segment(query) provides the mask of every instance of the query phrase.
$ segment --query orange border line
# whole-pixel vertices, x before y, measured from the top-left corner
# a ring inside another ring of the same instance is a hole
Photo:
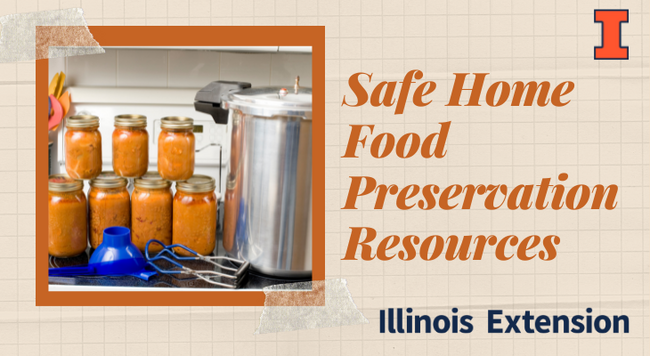
[[[313,240],[312,257],[312,280],[324,280],[325,274],[325,163],[325,126],[324,122],[325,102],[325,31],[323,26],[184,26],[180,27],[154,26],[90,26],[89,29],[101,46],[312,46],[312,92],[313,96],[312,153],[312,234]],[[47,214],[47,172],[48,163],[47,146],[48,140],[47,121],[48,59],[36,60],[36,306],[43,306],[260,306],[264,305],[265,297],[263,291],[163,291],[129,292],[125,291],[105,292],[52,292],[48,291]],[[295,292],[299,295],[312,295],[316,292]],[[37,27],[37,32],[43,27]]]

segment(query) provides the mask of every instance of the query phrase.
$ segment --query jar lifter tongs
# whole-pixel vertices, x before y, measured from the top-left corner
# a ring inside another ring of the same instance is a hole
[[[166,245],[158,240],[153,239],[148,241],[145,247],[145,254],[148,264],[152,266],[158,273],[171,275],[176,274],[185,274],[193,276],[212,284],[227,288],[236,289],[245,278],[247,274],[250,264],[249,262],[240,260],[225,256],[206,256],[199,254],[185,246],[180,244]],[[212,270],[197,270],[186,267],[177,261],[201,261],[209,263],[217,267],[224,272],[220,272]],[[164,248],[153,257],[149,257],[149,246],[152,242],[160,245]],[[168,262],[173,265],[172,269],[164,269],[157,265],[155,261],[161,261],[163,260]],[[174,252],[174,248],[182,249],[193,255],[188,257],[180,256]],[[230,261],[239,268],[229,267],[216,262],[220,260]],[[165,255],[165,253],[174,258],[172,259]],[[215,280],[221,278],[221,282]],[[223,283],[228,280],[231,283]]]

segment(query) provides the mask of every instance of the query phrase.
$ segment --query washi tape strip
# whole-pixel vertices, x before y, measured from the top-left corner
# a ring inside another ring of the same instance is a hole
[[[266,297],[265,304],[260,320],[260,324],[254,334],[260,334],[273,333],[307,329],[335,327],[361,324],[369,322],[357,308],[347,287],[347,281],[343,279],[332,279],[330,280],[294,283],[270,286],[263,289]],[[295,291],[305,289],[311,287],[311,291],[307,292]]]
[[[69,9],[13,14],[0,17],[1,30],[0,35],[0,62],[12,62],[69,56],[74,55],[100,54],[105,52],[89,31],[83,15],[83,10],[79,8],[71,8]],[[49,48],[53,46],[60,46],[60,48]]]

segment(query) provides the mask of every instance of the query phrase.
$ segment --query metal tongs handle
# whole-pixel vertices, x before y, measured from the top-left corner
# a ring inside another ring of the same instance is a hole
[[[159,260],[165,260],[169,262],[177,267],[181,269],[181,270],[164,270],[159,267],[155,264],[153,263],[149,263],[149,266],[150,265],[160,273],[165,274],[179,274],[186,273],[186,272],[182,270],[185,269],[185,267],[179,263],[165,256],[157,256],[149,260],[148,258],[148,262]]]
[[[161,241],[154,239],[150,239],[147,243],[145,247],[145,256],[147,260],[151,259],[149,256],[149,245],[153,242],[158,244],[162,246],[162,250],[156,254],[153,258],[160,256],[164,252],[166,251],[171,254],[176,258],[180,260],[186,259],[190,259],[194,260],[194,257],[184,257],[175,255],[175,253],[168,250],[178,247],[183,249],[194,255],[200,256],[199,254],[191,249],[183,245],[178,244],[166,245]]]
[[[148,241],[145,247],[145,255],[147,262],[161,274],[190,274],[210,283],[229,288],[237,288],[250,266],[251,263],[224,256],[206,256],[199,254],[186,246],[178,244],[166,245],[162,242],[158,240],[153,239]],[[233,274],[224,273],[211,270],[194,270],[184,266],[175,260],[184,261],[184,260],[203,261],[216,266],[223,270],[233,272]],[[164,259],[180,269],[178,270],[163,270],[153,262]],[[156,243],[162,246],[162,250],[153,257],[149,257],[149,247],[151,243]],[[222,277],[234,280],[235,285],[217,282],[203,275],[209,275],[215,277]],[[214,262],[214,260],[226,260],[239,264],[239,268],[233,268]],[[174,248],[180,248],[195,256],[179,256],[174,252]],[[165,252],[173,258],[163,255]]]
[[[224,270],[235,272],[235,276],[239,276],[248,271],[250,264],[248,261],[244,261],[225,256],[204,256],[183,245],[179,244],[167,245],[158,240],[152,239],[147,242],[145,249],[145,254],[148,261],[150,259],[148,250],[150,243],[154,242],[162,246],[163,248],[157,255],[152,258],[152,260],[166,252],[178,260],[201,260],[212,264]],[[240,266],[237,268],[233,268],[214,262],[216,260],[224,260],[232,262]],[[177,255],[174,251],[174,248],[180,248],[185,250],[195,257]]]

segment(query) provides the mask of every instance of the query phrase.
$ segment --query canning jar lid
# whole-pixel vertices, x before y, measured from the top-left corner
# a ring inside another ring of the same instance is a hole
[[[93,128],[99,126],[99,117],[92,115],[77,115],[66,118],[66,128]]]
[[[48,179],[48,190],[54,192],[69,192],[83,189],[83,181],[73,179],[66,175],[62,174],[57,174],[55,175],[50,175]]]
[[[216,186],[215,180],[211,177],[204,175],[193,175],[192,177],[184,181],[180,181],[176,183],[176,189],[183,192],[195,193],[202,192],[210,192],[215,190]]]
[[[114,126],[118,127],[131,127],[142,128],[147,126],[147,120],[146,116],[142,115],[134,114],[125,114],[121,115],[115,116],[114,121]]]
[[[164,179],[156,172],[148,172],[143,176],[139,178],[135,179],[134,184],[135,187],[139,188],[154,189],[169,188],[171,184],[170,182]]]
[[[170,117],[165,117],[161,119],[161,128],[174,129],[193,129],[193,119],[187,117],[175,116],[168,116]]]
[[[250,88],[226,94],[221,99],[223,108],[238,110],[245,114],[268,117],[279,116],[298,116],[310,120],[312,115],[312,93],[311,88],[300,88],[296,91],[294,88],[274,87],[266,87],[262,88]]]
[[[99,176],[95,178],[90,181],[90,186],[100,188],[114,188],[125,187],[127,184],[127,179],[124,178],[117,175],[112,171],[105,171],[101,172]]]

